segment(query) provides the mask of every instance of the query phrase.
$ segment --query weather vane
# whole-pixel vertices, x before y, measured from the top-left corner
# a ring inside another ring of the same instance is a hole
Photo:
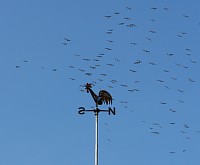
[[[110,93],[109,93],[105,90],[101,90],[99,91],[99,95],[96,95],[91,88],[92,88],[92,85],[88,83],[86,83],[85,88],[88,94],[89,93],[90,93],[96,105],[96,108],[92,110],[87,110],[83,107],[79,107],[78,109],[79,109],[78,113],[81,115],[85,114],[85,112],[94,112],[95,116],[95,165],[98,165],[98,114],[101,112],[108,112],[109,116],[112,112],[113,115],[116,115],[115,110],[115,106],[113,109],[109,107],[108,106],[108,110],[102,110],[98,108],[98,105],[102,105],[103,103],[107,104],[105,105],[112,104],[112,97]]]

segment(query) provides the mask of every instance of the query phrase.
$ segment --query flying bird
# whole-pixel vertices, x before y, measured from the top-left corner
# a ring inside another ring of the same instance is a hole
[[[102,76],[106,76],[108,74],[103,73],[99,74]]]
[[[145,49],[142,50],[146,53],[150,53],[150,51]]]
[[[167,53],[168,56],[173,56],[175,54],[171,53]]]
[[[62,44],[66,46],[68,44],[64,42]]]
[[[154,131],[150,133],[157,134],[158,135],[160,133],[156,131]]]
[[[160,104],[164,104],[163,105],[168,103],[164,102],[160,102]]]
[[[158,82],[163,83],[164,81],[159,79],[158,81],[157,79]]]
[[[123,25],[126,24],[122,22],[120,23],[119,24],[119,25]]]
[[[101,105],[104,103],[108,104],[112,104],[112,96],[105,90],[100,90],[98,95],[95,94],[91,88],[92,88],[92,85],[88,83],[86,83],[85,88],[88,94],[90,91],[91,97],[92,95],[94,102],[95,100],[96,106]]]
[[[133,73],[138,71],[130,69],[129,71],[133,72]]]
[[[126,17],[123,18],[126,20],[130,20],[132,18]]]
[[[116,15],[117,15],[121,14],[118,12],[113,13]]]
[[[125,26],[129,27],[136,27],[136,25],[134,24],[129,24]]]
[[[126,9],[131,10],[133,9],[130,7],[126,7]]]
[[[197,62],[193,60],[189,60],[194,64],[198,63]]]
[[[188,81],[192,82],[196,82],[190,78],[188,78]]]
[[[90,76],[93,74],[91,73],[85,73],[85,75]]]
[[[136,60],[134,63],[134,64],[138,64],[142,62],[140,60]]]
[[[149,30],[150,33],[155,33],[157,32],[153,30]]]
[[[109,48],[105,48],[106,50],[111,51],[113,49]]]
[[[149,62],[149,64],[154,65],[155,65],[157,64],[153,62]]]
[[[172,109],[168,109],[172,112],[176,112],[176,110]]]
[[[173,151],[168,152],[171,154],[175,154],[175,152]]]
[[[183,15],[183,17],[188,18],[190,17],[187,15]]]
[[[107,18],[111,18],[111,16],[109,15],[104,16]]]
[[[70,39],[66,38],[63,39],[67,41],[67,42],[72,41]]]
[[[110,43],[115,42],[112,40],[106,40]]]
[[[129,43],[132,45],[137,45],[137,43],[133,42]]]

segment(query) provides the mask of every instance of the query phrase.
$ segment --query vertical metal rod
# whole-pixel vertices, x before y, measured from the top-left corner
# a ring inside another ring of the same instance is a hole
[[[97,106],[96,105],[95,119],[95,165],[98,165],[98,115],[99,111]]]

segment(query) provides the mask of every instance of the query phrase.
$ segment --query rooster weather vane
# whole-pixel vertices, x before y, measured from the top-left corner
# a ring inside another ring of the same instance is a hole
[[[99,113],[101,111],[108,112],[110,116],[111,112],[114,116],[115,114],[115,108],[113,109],[109,107],[108,110],[100,110],[98,107],[98,105],[102,105],[103,103],[107,104],[105,105],[112,104],[112,99],[113,101],[111,94],[105,90],[100,90],[98,95],[94,93],[95,92],[91,89],[92,87],[93,86],[89,83],[86,83],[85,88],[87,93],[90,93],[96,105],[96,109],[91,110],[87,110],[83,107],[79,107],[79,109],[78,113],[81,114],[85,114],[86,111],[91,111],[95,112],[95,114]]]
[[[85,85],[85,89],[87,90],[87,93],[91,92],[90,93],[92,96],[96,104],[96,106],[98,105],[102,105],[104,103],[108,104],[112,104],[112,97],[106,90],[102,90],[100,91],[98,96],[95,94],[91,88],[92,88],[92,85],[88,83]]]
[[[91,89],[92,87],[93,86],[89,83],[86,83],[85,86],[86,92],[91,94],[92,97],[96,105],[96,108],[92,110],[87,110],[83,107],[79,107],[78,109],[79,109],[78,113],[81,115],[85,114],[85,112],[94,112],[95,116],[95,165],[98,165],[98,116],[99,112],[108,112],[109,116],[112,112],[113,115],[116,115],[115,110],[115,106],[113,109],[109,107],[108,110],[102,110],[98,108],[98,105],[107,104],[105,105],[112,104],[112,99],[113,101],[111,94],[105,90],[100,90],[98,95],[94,93],[95,92]]]

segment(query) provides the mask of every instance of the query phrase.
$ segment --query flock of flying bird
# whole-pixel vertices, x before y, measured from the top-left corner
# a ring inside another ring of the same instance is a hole
[[[149,9],[150,16],[146,22],[151,28],[143,31],[140,37],[142,41],[138,41],[134,39],[131,40],[131,36],[136,36],[137,30],[143,26],[142,23],[136,23],[137,19],[133,17],[135,10],[131,7],[126,7],[122,12],[116,11],[112,12],[111,14],[102,16],[107,23],[108,28],[103,32],[106,39],[105,42],[105,47],[100,48],[100,52],[92,56],[87,56],[80,53],[75,53],[72,55],[74,60],[67,66],[72,74],[68,78],[73,81],[77,81],[80,85],[79,90],[82,92],[86,92],[84,84],[89,81],[96,88],[103,86],[110,92],[113,98],[114,104],[118,104],[129,112],[135,112],[128,106],[132,104],[134,97],[142,97],[138,95],[139,92],[143,96],[147,93],[146,88],[144,88],[145,83],[149,83],[153,89],[160,88],[161,94],[158,91],[156,98],[160,100],[157,100],[158,107],[167,111],[170,115],[179,113],[180,109],[176,105],[185,103],[184,99],[188,89],[181,88],[186,86],[189,88],[197,82],[195,77],[190,77],[189,73],[193,71],[192,68],[199,63],[198,62],[192,53],[192,49],[188,47],[182,48],[182,55],[177,54],[175,51],[169,51],[163,50],[162,56],[155,55],[159,53],[150,47],[155,46],[160,41],[155,38],[162,34],[156,28],[160,21],[153,17],[160,12],[166,14],[171,11],[168,7],[161,8],[153,7]],[[187,140],[192,140],[192,135],[187,133],[191,126],[187,123],[176,123],[174,120],[168,123],[169,127],[179,125],[179,133]],[[141,122],[149,129],[149,133],[155,135],[161,134],[161,128],[163,128],[162,123],[143,120]],[[190,32],[181,31],[173,36],[174,40],[177,40],[177,44],[181,44],[182,41]],[[70,45],[73,44],[73,39],[64,37],[62,44],[66,49],[70,49]],[[163,94],[163,93],[173,98],[174,102],[168,102],[165,100],[161,100]],[[148,74],[156,75],[154,80],[150,79],[149,82],[142,76]],[[185,22],[190,21],[190,16],[183,14],[179,17]],[[121,88],[122,94],[119,96],[114,95],[117,88]],[[169,154],[175,154],[177,150],[171,150]],[[184,62],[178,62],[179,58],[184,58]],[[119,46],[121,44],[126,44],[125,49]],[[129,41],[120,38],[125,35]],[[72,65],[73,61],[78,61],[77,65]],[[51,71],[56,72],[58,68],[52,68]],[[186,152],[188,148],[183,148],[182,152]],[[195,133],[200,133],[200,130],[194,130]],[[105,122],[105,126],[109,127],[109,124]],[[183,84],[179,89],[178,84]],[[15,68],[20,69],[19,64]],[[41,65],[42,70],[46,68]],[[124,51],[123,55],[117,52],[123,52]],[[106,138],[110,143],[111,139]],[[26,59],[22,62],[28,62]],[[178,77],[175,73],[179,73]],[[84,78],[86,82],[82,82]],[[144,45],[143,49],[141,45]],[[166,107],[163,105],[169,105]]]
[[[152,80],[153,88],[160,88],[161,93],[158,97],[158,99],[163,98],[163,93],[173,98],[173,102],[168,102],[165,100],[158,100],[157,104],[163,105],[168,105],[168,108],[159,106],[160,109],[166,109],[167,113],[175,114],[180,112],[180,107],[185,105],[175,106],[178,104],[185,104],[184,95],[188,89],[184,89],[184,85],[188,88],[196,83],[195,77],[190,77],[190,72],[195,71],[191,69],[198,63],[192,53],[192,49],[188,47],[182,48],[182,54],[169,51],[163,53],[163,57],[164,63],[160,62],[157,58],[162,58],[154,55],[158,52],[151,50],[151,46],[156,38],[159,34],[159,29],[149,28],[143,37],[143,43],[138,42],[134,39],[128,43],[126,40],[120,41],[122,35],[126,35],[129,30],[131,35],[126,37],[134,36],[134,30],[139,28],[142,26],[132,21],[136,19],[131,16],[134,12],[134,9],[130,7],[126,7],[125,9],[128,16],[123,16],[124,14],[120,12],[114,12],[109,15],[105,15],[104,18],[108,25],[108,27],[104,32],[106,45],[98,54],[91,57],[87,57],[81,54],[74,54],[76,60],[79,60],[79,64],[83,62],[83,68],[78,65],[68,65],[69,69],[75,69],[72,75],[77,75],[77,71],[81,73],[82,78],[73,76],[68,78],[71,80],[76,80],[80,82],[83,79],[87,81],[91,80],[92,85],[97,87],[104,86],[111,94],[120,87],[125,92],[116,98],[113,94],[113,99],[116,105],[118,103],[127,110],[133,112],[129,106],[134,98],[138,96],[137,93],[145,92],[141,84],[150,83],[145,80],[140,80],[142,74],[146,75],[147,69],[143,69],[144,66],[154,74],[158,76],[157,80]],[[188,123],[177,123],[171,120],[168,124],[169,127],[179,127],[178,134],[187,140],[192,140],[192,135],[186,132],[191,128]],[[163,124],[156,122],[143,121],[141,122],[146,125],[150,133],[155,135],[159,135]],[[181,31],[171,37],[177,40],[177,44],[181,44],[181,39],[184,40],[189,32]],[[149,25],[152,27],[160,21],[155,18],[148,18]],[[125,51],[122,46],[117,47],[121,41],[121,44],[127,43],[126,48],[130,47],[131,52]],[[179,16],[185,22],[189,21],[190,16],[184,14]],[[68,43],[72,40],[64,38],[63,45],[68,46]],[[160,10],[166,14],[171,11],[166,7]],[[155,12],[153,15],[157,13],[158,8],[152,7],[149,12]],[[84,84],[80,84],[80,91],[85,93]],[[118,75],[113,76],[112,71],[121,74],[122,78]],[[121,50],[120,49],[124,51],[123,56],[116,52]],[[173,150],[168,152],[173,155],[178,151]],[[185,153],[188,149],[183,147],[181,152]],[[129,71],[124,65],[129,66],[130,61],[130,66]],[[182,62],[177,62],[181,58],[185,60]],[[195,130],[194,133],[200,133],[200,130]],[[140,44],[145,45],[142,49]],[[104,123],[106,127],[110,124]],[[130,57],[129,55],[133,54],[134,57]],[[178,119],[175,116],[173,120]],[[110,142],[110,138],[106,138]],[[135,95],[130,95],[131,92]],[[177,73],[181,75],[176,76]],[[112,38],[118,38],[115,40]],[[125,61],[127,57],[128,61]],[[126,97],[131,96],[133,97]]]

